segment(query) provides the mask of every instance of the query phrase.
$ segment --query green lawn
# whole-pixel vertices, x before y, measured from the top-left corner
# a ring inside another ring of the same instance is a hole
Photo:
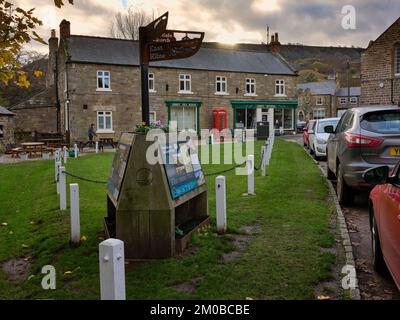
[[[213,220],[211,229],[193,237],[192,246],[197,249],[188,254],[170,260],[150,262],[128,267],[126,286],[128,299],[244,299],[248,297],[256,299],[315,299],[314,288],[320,282],[330,278],[330,269],[336,257],[329,253],[322,253],[321,247],[327,248],[334,245],[334,237],[330,232],[329,225],[333,207],[328,201],[328,189],[319,170],[299,146],[293,143],[277,140],[268,177],[263,178],[258,171],[255,181],[256,197],[242,197],[247,190],[247,177],[227,173],[227,196],[229,235],[217,236],[215,232],[215,202],[214,177],[208,177],[210,215]],[[20,284],[7,281],[7,275],[0,269],[0,299],[99,299],[98,245],[102,240],[102,222],[106,212],[106,186],[68,179],[68,183],[76,182],[80,183],[81,207],[81,233],[89,238],[78,248],[69,248],[69,211],[60,212],[54,179],[54,161],[41,161],[9,165],[0,165],[0,224],[6,222],[8,226],[0,226],[0,264],[13,258],[30,257],[32,263],[29,279]],[[107,180],[114,154],[100,154],[69,160],[67,167],[70,172],[97,180]],[[232,261],[222,261],[222,255],[235,249],[233,242],[235,234],[241,233],[240,226],[259,225],[260,231],[250,242],[248,248],[240,258]],[[57,272],[57,290],[45,292],[41,287],[41,268],[45,265],[55,265]],[[180,293],[172,287],[186,282],[196,283],[193,293]],[[229,168],[231,165],[205,165],[203,170],[207,173]],[[256,145],[256,162],[259,163],[261,143]],[[68,270],[73,273],[65,275]]]

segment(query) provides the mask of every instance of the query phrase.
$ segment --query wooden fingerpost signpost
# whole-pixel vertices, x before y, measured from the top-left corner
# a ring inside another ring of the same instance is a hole
[[[210,223],[206,182],[198,157],[189,141],[176,141],[176,135],[167,135],[167,141],[147,141],[145,133],[123,133],[120,139],[108,183],[108,215],[104,220],[107,238],[123,240],[126,258],[130,260],[141,260],[170,258],[186,249],[192,234]],[[139,30],[142,104],[142,120],[149,126],[149,89],[148,85],[149,63],[158,61],[187,58],[193,55],[200,49],[205,34],[201,32],[167,30],[168,12]],[[159,162],[150,164],[146,157],[149,147],[155,148]]]
[[[179,59],[188,58],[197,53],[200,48],[204,38],[204,32],[199,32],[172,30],[167,30],[168,18],[169,14],[168,12],[163,15],[145,27],[140,27],[139,34],[141,78],[142,112],[142,121],[148,125],[150,124],[149,95],[149,85],[148,81],[149,73],[149,63],[152,62]]]

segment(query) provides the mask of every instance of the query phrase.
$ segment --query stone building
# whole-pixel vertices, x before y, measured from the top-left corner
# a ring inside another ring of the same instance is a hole
[[[225,109],[228,115],[228,128],[255,129],[257,122],[268,119],[274,123],[276,129],[294,131],[296,124],[297,92],[297,73],[278,53],[280,45],[277,34],[270,45],[261,45],[226,47],[213,43],[205,43],[196,55],[187,59],[151,63],[149,76],[151,121],[161,120],[164,124],[176,120],[179,129],[191,129],[198,130],[212,127],[212,114],[214,109]],[[51,130],[56,126],[58,116],[60,129],[69,139],[71,143],[87,140],[87,130],[91,123],[95,124],[97,132],[101,135],[111,136],[117,141],[122,132],[132,131],[141,120],[141,87],[138,43],[134,41],[88,36],[70,35],[70,22],[63,20],[60,25],[60,42],[53,31],[50,41],[49,70],[55,70],[55,73],[49,72],[47,93],[51,90],[55,94],[53,100],[47,99],[54,106],[50,113]],[[30,103],[24,103],[24,111]],[[60,106],[58,115],[56,105]]]
[[[297,116],[300,121],[305,121],[313,119],[320,119],[334,117],[340,117],[347,109],[359,106],[360,88],[358,87],[350,87],[350,100],[349,97],[349,88],[340,88],[338,81],[326,81],[324,82],[316,82],[300,84],[298,86],[298,99],[299,103],[298,114]]]
[[[14,142],[14,118],[15,114],[5,108],[0,106],[0,154],[1,154],[5,151],[5,147],[9,144],[13,144]]]
[[[391,105],[400,103],[400,18],[381,35],[375,41],[371,41],[368,47],[362,56],[361,79],[361,104],[366,105]]]

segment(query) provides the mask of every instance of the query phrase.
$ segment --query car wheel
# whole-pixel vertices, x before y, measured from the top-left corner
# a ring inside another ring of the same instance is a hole
[[[337,193],[338,199],[340,204],[346,206],[346,205],[350,205],[353,203],[354,197],[354,193],[352,189],[347,185],[344,179],[344,175],[343,168],[341,164],[338,165],[337,176]]]
[[[371,232],[372,244],[373,264],[375,270],[380,273],[384,273],[387,271],[385,262],[384,260],[380,242],[379,234],[377,225],[375,217],[373,211],[372,214]]]

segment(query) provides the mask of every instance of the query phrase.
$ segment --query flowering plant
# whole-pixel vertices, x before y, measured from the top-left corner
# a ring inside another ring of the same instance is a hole
[[[154,122],[149,125],[148,126],[145,122],[141,122],[141,124],[137,125],[136,126],[135,132],[138,133],[147,133],[152,130],[159,129],[163,130],[166,134],[167,133],[169,132],[169,128],[168,126],[164,126],[161,120],[157,120],[159,121]]]

